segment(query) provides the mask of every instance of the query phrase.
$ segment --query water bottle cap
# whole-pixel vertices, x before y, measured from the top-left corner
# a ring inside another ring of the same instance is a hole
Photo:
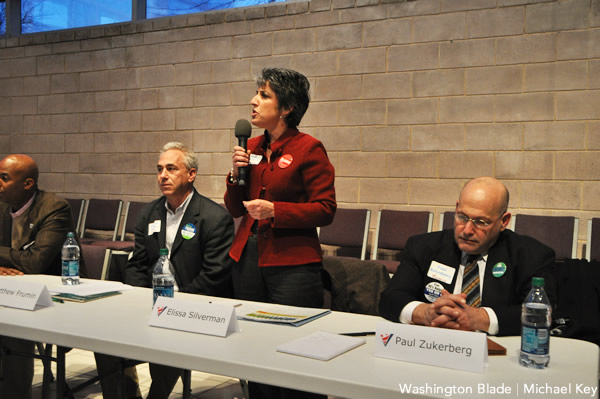
[[[159,254],[160,256],[164,255],[168,255],[169,251],[167,248],[162,248],[159,250]]]
[[[67,237],[68,238],[74,238],[74,233],[72,232],[68,232]]]
[[[544,287],[544,278],[542,277],[533,277],[532,280],[532,286],[535,287]]]

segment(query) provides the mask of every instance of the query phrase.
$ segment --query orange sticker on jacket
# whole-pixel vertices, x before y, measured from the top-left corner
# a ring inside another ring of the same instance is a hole
[[[292,155],[288,154],[285,154],[280,158],[278,162],[278,166],[283,169],[288,167],[292,164],[293,160],[293,159]]]

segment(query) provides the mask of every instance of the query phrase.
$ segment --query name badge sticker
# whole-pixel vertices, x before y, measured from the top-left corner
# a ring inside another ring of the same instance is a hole
[[[194,237],[196,233],[196,228],[194,224],[188,223],[182,228],[181,233],[182,237],[187,240],[190,239]]]
[[[441,281],[444,283],[449,284],[452,282],[456,269],[446,265],[440,263],[436,261],[432,261],[429,268],[428,273],[427,271],[427,276],[433,279]]]
[[[249,164],[252,165],[258,165],[262,159],[263,157],[262,155],[254,154],[250,154]]]
[[[159,219],[148,224],[148,236],[152,235],[152,234],[160,232],[161,226],[161,220]]]

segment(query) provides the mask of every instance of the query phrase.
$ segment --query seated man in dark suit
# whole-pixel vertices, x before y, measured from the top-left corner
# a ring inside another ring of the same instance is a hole
[[[53,194],[38,189],[38,167],[33,159],[24,154],[14,154],[6,157],[0,161],[0,275],[46,274],[61,275],[61,250],[68,232],[74,231],[70,207],[67,201]],[[31,386],[33,377],[33,357],[9,356],[3,358],[0,399],[29,399],[32,394]],[[3,336],[2,347],[9,351],[34,354],[34,342]],[[85,266],[82,260],[80,266],[80,275],[85,276]]]
[[[554,297],[551,275],[555,255],[554,251],[531,237],[519,235],[507,229],[512,214],[508,213],[509,192],[501,182],[491,177],[480,177],[470,181],[463,187],[456,205],[454,230],[446,230],[412,237],[408,240],[399,268],[382,294],[380,302],[380,314],[390,321],[473,331],[482,331],[494,335],[520,335],[521,305],[530,289],[532,276],[546,277],[546,289],[550,297]]]
[[[161,248],[169,248],[169,256],[175,272],[176,291],[226,297],[231,295],[231,275],[232,261],[228,254],[234,235],[234,221],[224,207],[201,195],[193,188],[198,166],[196,157],[180,143],[170,142],[163,147],[157,166],[157,174],[158,184],[163,196],[147,205],[141,210],[136,222],[135,245],[132,256],[127,265],[126,272],[126,283],[137,286],[152,287],[152,273]],[[148,399],[167,398],[178,379],[183,373],[182,369],[154,364],[149,364],[152,381]],[[105,397],[108,389],[115,386],[106,380],[102,384]],[[102,358],[97,355],[97,364],[100,369]]]

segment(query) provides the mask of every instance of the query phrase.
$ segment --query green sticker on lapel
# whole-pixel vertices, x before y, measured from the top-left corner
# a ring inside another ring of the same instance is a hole
[[[499,262],[495,264],[492,269],[492,275],[497,278],[502,277],[505,273],[507,269],[507,268],[506,264],[502,262]]]
[[[189,223],[182,228],[181,233],[182,237],[187,240],[188,239],[190,239],[194,237],[196,233],[196,228],[193,224]]]

